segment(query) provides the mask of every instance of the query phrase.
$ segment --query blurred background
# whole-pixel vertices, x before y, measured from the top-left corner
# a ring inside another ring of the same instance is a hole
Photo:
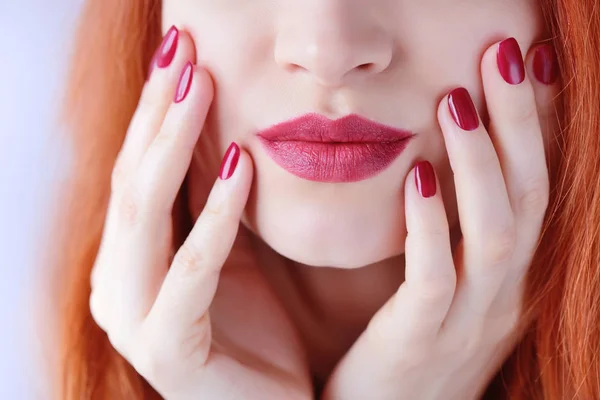
[[[45,399],[49,397],[40,366],[45,358],[38,340],[45,334],[43,327],[33,325],[34,310],[39,309],[33,302],[35,292],[42,286],[40,271],[44,268],[38,257],[40,235],[46,227],[46,217],[53,185],[65,175],[66,153],[56,121],[70,49],[70,40],[82,0],[0,0],[0,35],[2,39],[0,51],[0,291],[0,400]]]

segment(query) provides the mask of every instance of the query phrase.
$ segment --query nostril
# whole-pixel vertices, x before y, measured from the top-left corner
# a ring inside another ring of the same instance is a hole
[[[296,72],[301,70],[305,70],[305,68],[298,64],[293,63],[289,63],[286,67],[286,69],[290,72]]]

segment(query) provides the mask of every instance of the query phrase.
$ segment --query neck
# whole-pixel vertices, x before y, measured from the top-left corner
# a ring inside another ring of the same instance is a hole
[[[404,279],[404,255],[399,256],[356,269],[346,269],[308,266],[282,258],[254,235],[254,248],[257,252],[260,266],[273,289],[277,294],[297,328],[305,343],[311,369],[317,378],[322,379],[326,378],[340,359],[364,330],[372,317],[397,290]]]
[[[402,255],[356,269],[345,269],[322,267],[312,267],[293,262],[289,264],[290,273],[303,296],[306,303],[310,306],[313,316],[317,319],[336,336],[347,334],[354,336],[363,330],[373,315],[397,290],[404,279],[404,256]]]
[[[264,262],[259,263],[265,274],[295,323],[305,342],[313,373],[319,378],[326,378],[339,360],[348,350],[367,326],[372,317],[397,290],[404,280],[405,266],[404,254],[356,269],[345,269],[307,266],[280,257],[261,240],[255,237],[258,249]],[[452,247],[456,245],[461,236],[458,224],[450,235]]]

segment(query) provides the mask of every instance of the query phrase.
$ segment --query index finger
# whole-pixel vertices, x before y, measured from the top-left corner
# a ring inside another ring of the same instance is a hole
[[[237,235],[240,221],[248,196],[253,174],[252,162],[249,155],[235,144],[231,145],[224,158],[222,171],[228,169],[232,172],[218,179],[210,193],[206,205],[185,242],[177,252],[156,299],[145,321],[145,331],[153,343],[161,343],[179,346],[189,338],[190,330],[201,331],[203,335],[210,335],[209,323],[206,316],[216,291],[220,272],[230,252]],[[200,340],[204,343],[210,344],[210,340]],[[199,350],[206,355],[206,351]]]

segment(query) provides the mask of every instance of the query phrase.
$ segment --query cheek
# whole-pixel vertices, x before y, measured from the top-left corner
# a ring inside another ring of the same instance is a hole
[[[429,86],[434,86],[438,89],[442,86],[473,82],[480,83],[480,64],[482,56],[489,46],[496,42],[512,36],[520,42],[524,55],[533,42],[542,39],[544,32],[544,22],[536,1],[522,0],[516,2],[502,0],[484,7],[478,7],[466,0],[465,6],[441,11],[416,19],[421,22],[425,18],[429,23],[424,25],[417,22],[404,29],[402,35],[410,35],[410,39],[405,42],[407,63],[420,65],[418,69],[420,81]]]
[[[261,75],[265,69],[263,64],[268,61],[267,54],[258,55],[248,49],[256,50],[258,46],[253,44],[244,44],[244,40],[249,34],[242,28],[233,28],[228,25],[207,25],[197,24],[188,28],[197,47],[197,63],[208,70],[213,79],[215,96],[207,119],[205,134],[209,137],[212,144],[222,152],[234,141],[243,146],[247,144],[248,128],[247,122],[256,120],[257,116],[245,106],[244,99],[249,99],[254,103],[263,101],[265,97],[259,95],[255,88],[256,82],[260,80],[265,83]],[[214,40],[215,37],[227,38],[227,40]]]

